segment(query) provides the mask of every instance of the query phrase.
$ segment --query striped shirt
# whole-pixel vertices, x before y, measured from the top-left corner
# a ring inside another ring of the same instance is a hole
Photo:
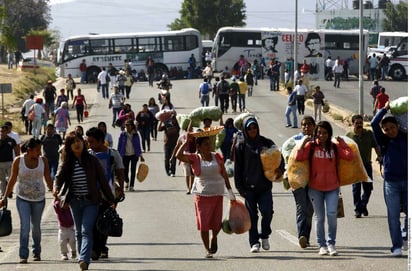
[[[74,169],[72,179],[72,191],[75,196],[84,196],[88,195],[88,187],[86,173],[84,169],[80,164],[79,161],[76,160],[74,165]]]

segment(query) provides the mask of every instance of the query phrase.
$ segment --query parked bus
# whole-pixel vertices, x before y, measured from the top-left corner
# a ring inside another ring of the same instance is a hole
[[[60,54],[59,69],[58,75],[64,77],[71,73],[73,77],[80,77],[80,73],[79,66],[83,59],[86,61],[88,82],[95,80],[102,67],[106,67],[111,63],[118,69],[124,67],[126,60],[131,64],[131,69],[136,71],[137,73],[146,71],[146,60],[150,55],[155,63],[156,81],[164,73],[186,72],[189,66],[189,58],[192,53],[199,62],[201,60],[202,44],[200,32],[197,29],[188,28],[176,31],[152,32],[112,34],[95,34],[71,37],[65,41],[61,50]]]
[[[253,63],[256,58],[259,62],[263,56],[267,68],[271,58],[286,64],[289,69],[293,68],[294,48],[294,30],[290,29],[253,28],[224,27],[219,29],[214,40],[212,51],[214,58],[212,64],[215,71],[222,71],[231,72],[238,61],[240,56],[243,55],[249,63]],[[323,79],[325,61],[329,55],[333,60],[338,57],[342,60],[347,62],[349,66],[348,70],[352,74],[357,74],[359,70],[358,64],[359,44],[359,30],[319,30],[299,29],[297,37],[298,55],[298,66],[302,65],[304,59],[311,68],[309,74],[310,79]],[[368,45],[368,32],[364,31],[363,38],[364,44],[363,49],[366,57]]]

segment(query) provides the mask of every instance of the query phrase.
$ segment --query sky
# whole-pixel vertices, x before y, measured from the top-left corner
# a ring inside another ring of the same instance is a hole
[[[152,0],[148,1],[136,0],[51,0],[51,15],[53,19],[50,28],[59,30],[61,34],[62,40],[71,36],[92,33],[109,33],[159,31],[168,30],[167,25],[174,21],[174,19],[180,17],[179,11],[181,7],[182,0]],[[282,6],[280,9],[277,4],[280,0],[244,0],[246,5],[247,27],[275,27],[294,28],[294,12],[295,8],[293,0],[282,1]],[[313,13],[315,9],[315,0],[299,0],[298,8],[301,27],[314,27],[315,23],[315,19]]]

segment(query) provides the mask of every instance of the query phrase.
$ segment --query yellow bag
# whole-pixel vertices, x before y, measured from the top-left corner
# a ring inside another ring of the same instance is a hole
[[[278,147],[274,145],[275,146],[273,146],[269,148],[263,148],[260,154],[261,161],[265,176],[267,179],[273,182],[281,182],[282,180],[282,176],[280,176],[277,180],[276,177],[276,172],[275,174],[276,169],[278,169],[280,165],[282,160],[282,156],[280,151]]]
[[[338,165],[337,167],[339,180],[341,186],[355,183],[360,182],[367,182],[369,178],[363,164],[359,151],[358,147],[355,141],[350,138],[346,136],[340,136],[351,149],[353,153],[354,158],[350,161],[342,159],[338,159]],[[338,145],[339,144],[336,140],[332,140]]]
[[[309,182],[310,178],[310,164],[308,159],[300,161],[296,161],[296,155],[303,141],[299,141],[295,146],[290,153],[288,161],[287,172],[288,181],[291,188],[295,190],[299,188],[306,187]]]
[[[138,169],[137,168],[136,178],[139,182],[143,182],[146,178],[148,174],[149,170],[148,165],[144,163],[140,163]]]

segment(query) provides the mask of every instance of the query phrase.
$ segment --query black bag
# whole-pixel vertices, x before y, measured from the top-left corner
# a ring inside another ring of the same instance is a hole
[[[96,223],[97,230],[102,234],[108,236],[114,237],[118,237],[122,236],[123,226],[123,222],[121,218],[119,216],[115,209],[111,207],[107,209],[101,214],[99,216]]]
[[[0,236],[7,236],[11,234],[12,232],[12,222],[11,211],[6,208],[8,207],[3,207],[0,211]]]
[[[122,127],[123,123],[123,120],[121,119],[116,119],[115,124],[115,126],[120,127]]]

